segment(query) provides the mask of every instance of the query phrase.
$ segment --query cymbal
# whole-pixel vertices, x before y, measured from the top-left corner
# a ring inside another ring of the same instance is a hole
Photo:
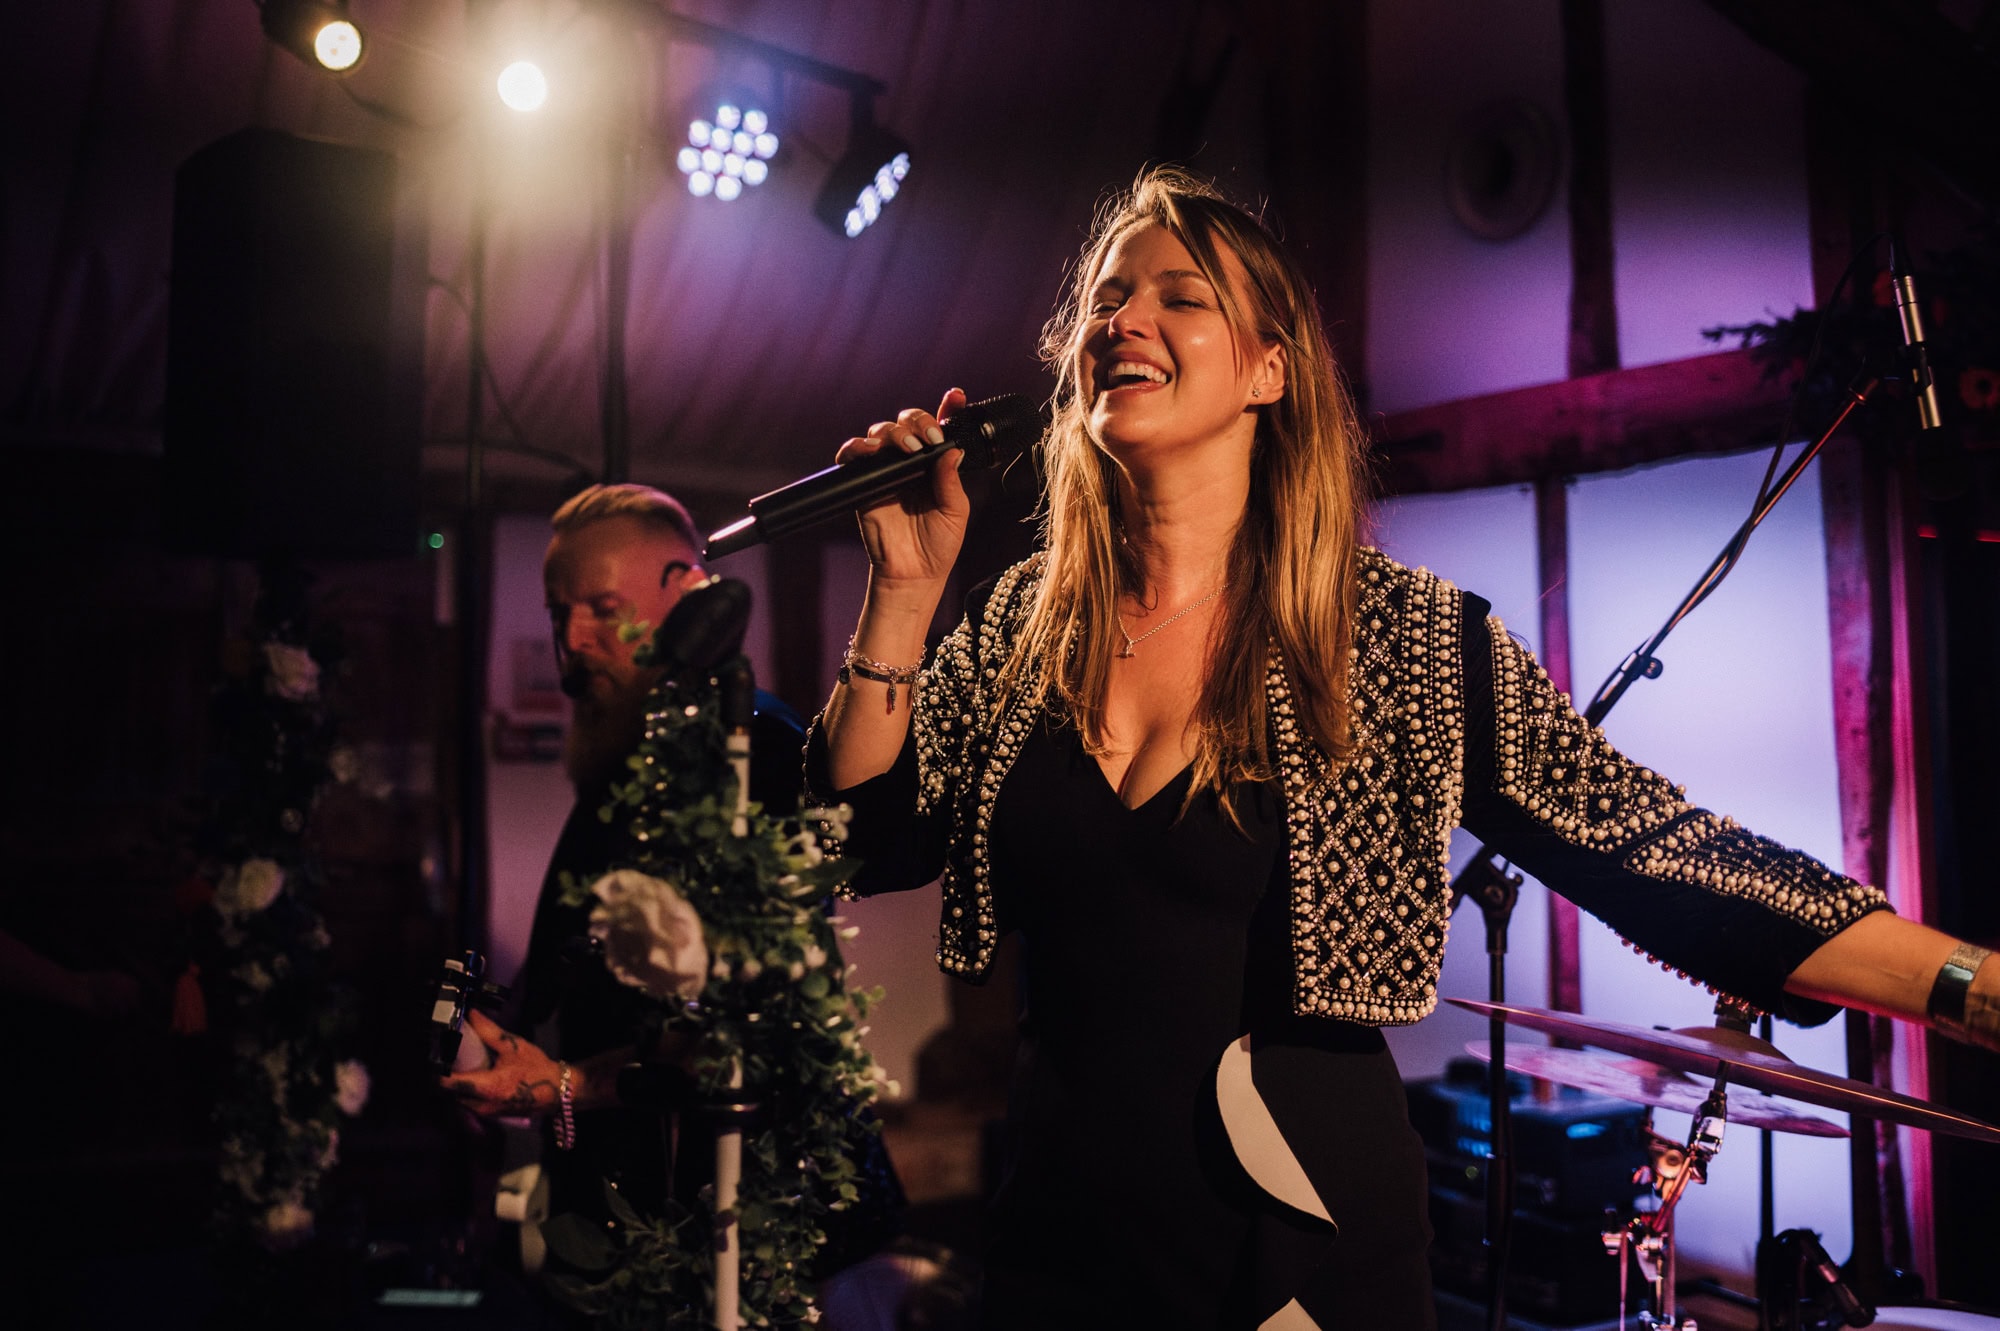
[[[1810,1104],[1987,1143],[2000,1144],[2000,1126],[1869,1084],[1795,1064],[1753,1037],[1712,1027],[1677,1031],[1642,1029],[1576,1014],[1454,998],[1447,1001],[1478,1014],[1503,1017],[1509,1023],[1649,1061],[1677,1071],[1727,1079],[1729,1085],[1750,1087]]]
[[[1696,1115],[1711,1089],[1681,1073],[1644,1060],[1623,1058],[1603,1052],[1542,1046],[1509,1045],[1505,1055],[1508,1071],[1518,1072],[1616,1099]],[[1851,1135],[1845,1127],[1765,1094],[1740,1087],[1726,1088],[1728,1124],[1813,1136],[1839,1138]],[[1466,1051],[1483,1060],[1490,1060],[1490,1047],[1483,1041],[1468,1042]]]

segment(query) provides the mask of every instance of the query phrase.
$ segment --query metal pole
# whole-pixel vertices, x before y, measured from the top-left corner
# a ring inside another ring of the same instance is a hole
[[[455,560],[459,714],[456,740],[459,774],[458,843],[458,934],[464,946],[483,950],[486,931],[487,830],[484,722],[486,709],[491,547],[491,519],[484,490],[482,429],[486,366],[484,346],[485,302],[485,253],[492,206],[487,190],[484,132],[475,127],[471,214],[467,242],[468,371],[465,433],[466,445],[465,500]]]

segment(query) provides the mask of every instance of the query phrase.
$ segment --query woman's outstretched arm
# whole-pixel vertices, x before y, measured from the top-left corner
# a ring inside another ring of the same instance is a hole
[[[2000,967],[1989,963],[1984,949],[1960,950],[1967,945],[1934,928],[1882,911],[1862,917],[1827,940],[1794,969],[1784,985],[1788,993],[1917,1022],[1926,1022],[1987,1049],[2000,1050]],[[1945,969],[1954,960],[1971,964]]]

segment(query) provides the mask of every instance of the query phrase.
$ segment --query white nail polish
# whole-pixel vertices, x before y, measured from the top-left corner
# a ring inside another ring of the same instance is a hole
[[[926,428],[925,436],[932,445],[943,444],[945,437],[942,427],[935,425]]]
[[[914,453],[921,450],[923,444],[913,435],[905,433],[897,435],[896,442],[907,452]]]

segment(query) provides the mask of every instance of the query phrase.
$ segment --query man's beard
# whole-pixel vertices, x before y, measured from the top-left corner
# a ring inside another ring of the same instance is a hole
[[[645,704],[649,689],[642,687],[615,688],[603,696],[589,690],[573,700],[572,721],[565,743],[565,771],[580,795],[602,790],[621,778],[626,771],[625,760],[635,752],[643,736]]]

